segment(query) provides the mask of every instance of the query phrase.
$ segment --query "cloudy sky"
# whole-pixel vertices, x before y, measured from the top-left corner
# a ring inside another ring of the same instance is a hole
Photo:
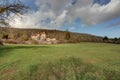
[[[23,3],[31,8],[31,10],[26,13],[21,17],[15,17],[15,18],[14,22],[11,22],[12,27],[23,28],[32,28],[49,29],[53,29],[64,30],[68,29],[70,31],[74,32],[87,33],[100,36],[116,37],[120,37],[120,0],[21,0]]]

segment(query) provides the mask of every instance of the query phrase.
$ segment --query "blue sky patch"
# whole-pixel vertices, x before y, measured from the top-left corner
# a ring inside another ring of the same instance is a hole
[[[93,4],[97,3],[101,5],[105,5],[109,3],[111,0],[94,0]]]

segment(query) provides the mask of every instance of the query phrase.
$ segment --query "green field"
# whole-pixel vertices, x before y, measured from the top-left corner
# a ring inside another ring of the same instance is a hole
[[[37,78],[38,74],[40,75],[40,74],[40,70],[37,70],[39,65],[39,69],[42,65],[42,69],[41,71],[43,74],[44,72],[44,71],[42,72],[43,68],[49,63],[54,64],[53,66],[58,66],[58,64],[60,61],[60,59],[62,63],[68,67],[70,67],[66,65],[73,61],[73,63],[78,65],[77,61],[83,62],[78,64],[81,64],[85,63],[84,65],[90,65],[94,66],[95,70],[95,71],[93,69],[94,76],[92,75],[91,79],[89,77],[90,77],[92,72],[91,71],[90,76],[88,76],[89,68],[88,70],[86,79],[85,77],[84,79],[83,77],[80,79],[76,77],[78,76],[68,77],[73,74],[71,70],[71,74],[67,77],[63,79],[58,77],[57,78],[53,78],[53,74],[51,80],[89,80],[87,78],[87,76],[89,79],[90,80],[120,80],[120,77],[118,76],[120,72],[120,46],[119,44],[115,44],[97,43],[80,43],[78,44],[64,44],[46,45],[24,45],[17,44],[15,45],[11,44],[7,44],[4,46],[0,46],[0,80],[41,80],[49,80],[51,79],[43,79],[46,77],[39,79],[41,78]],[[109,79],[104,77],[107,77],[102,74],[102,73],[106,73],[104,74],[108,73],[108,77],[111,75],[116,73],[115,78],[111,78]],[[28,72],[29,74],[30,70],[34,73],[28,76]],[[108,71],[105,72],[101,72],[102,71],[104,71],[104,69]],[[97,77],[95,77],[99,75],[101,74],[101,76]],[[27,77],[22,78],[23,76],[27,76]],[[50,67],[48,65],[46,69]],[[100,72],[101,73],[97,73],[96,72],[96,71]],[[35,77],[30,77],[33,75]],[[58,67],[56,70],[58,69],[59,71]],[[68,69],[70,70],[72,68]],[[69,60],[72,59],[74,60]],[[110,72],[113,71],[112,73]],[[77,71],[79,71],[78,69]],[[20,74],[22,75],[19,75]],[[36,78],[38,79],[35,79]]]

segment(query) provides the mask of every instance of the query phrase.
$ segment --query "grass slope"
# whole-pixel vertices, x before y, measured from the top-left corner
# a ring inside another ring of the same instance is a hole
[[[5,80],[6,77],[8,80],[9,76],[11,76],[16,74],[20,71],[23,72],[27,72],[31,66],[31,65],[35,65],[46,64],[50,62],[53,63],[55,63],[61,59],[66,59],[70,57],[80,58],[84,63],[89,63],[97,67],[107,69],[109,70],[120,71],[120,45],[113,44],[97,43],[80,43],[78,44],[65,44],[47,45],[12,45],[8,44],[2,47],[1,45],[0,48],[0,78],[4,80]],[[25,80],[31,80],[29,79],[22,79]],[[14,79],[12,80],[16,80],[18,79]],[[39,80],[41,79],[37,79],[35,80]],[[35,79],[30,79],[33,80]],[[47,80],[46,78],[45,80]],[[105,80],[104,78],[103,80]]]

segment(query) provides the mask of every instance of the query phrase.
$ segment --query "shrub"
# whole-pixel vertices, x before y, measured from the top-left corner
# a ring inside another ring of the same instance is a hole
[[[65,39],[68,40],[71,38],[70,32],[68,31],[66,31]]]
[[[4,43],[14,44],[18,44],[19,42],[15,40],[10,40],[12,39],[8,40],[5,40]]]
[[[30,40],[30,43],[33,44],[39,44],[39,42],[34,40]]]
[[[3,34],[2,37],[2,39],[8,39],[8,34]]]
[[[0,45],[3,45],[3,43],[4,42],[0,41]]]
[[[20,38],[21,41],[25,41],[28,40],[28,36],[25,34],[23,34]]]

